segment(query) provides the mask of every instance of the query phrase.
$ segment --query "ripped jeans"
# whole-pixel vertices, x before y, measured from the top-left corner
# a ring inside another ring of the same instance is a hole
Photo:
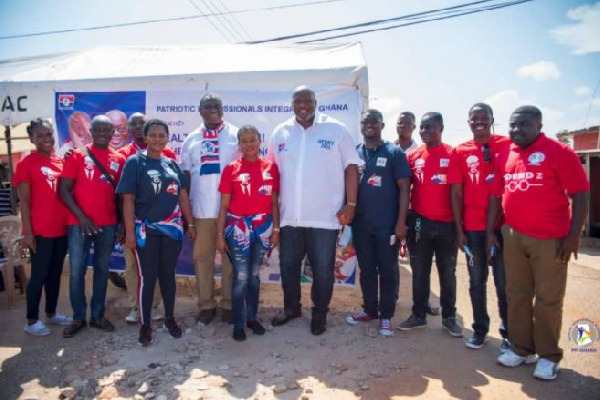
[[[237,247],[230,237],[226,237],[227,245],[229,250],[228,254],[233,267],[232,300],[233,322],[236,329],[243,329],[247,320],[256,319],[258,309],[260,288],[260,279],[259,274],[261,265],[265,255],[268,250],[263,245],[261,240],[257,237],[252,238],[250,243],[249,254],[244,256],[241,248]]]

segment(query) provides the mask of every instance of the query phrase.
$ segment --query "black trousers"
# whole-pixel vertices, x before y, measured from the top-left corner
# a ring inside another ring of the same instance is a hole
[[[26,289],[27,301],[27,320],[39,320],[39,307],[43,289],[45,292],[45,311],[47,315],[51,315],[55,314],[60,290],[60,283],[64,261],[68,247],[67,235],[55,238],[48,238],[40,236],[36,236],[36,251],[31,253],[31,275]]]
[[[143,248],[138,246],[135,251],[136,264],[138,275],[138,301],[141,314],[140,322],[142,325],[150,323],[151,311],[153,302],[154,292],[157,280],[159,283],[164,305],[166,317],[173,317],[176,291],[176,285],[175,274],[177,261],[182,245],[181,241],[175,240],[161,234],[148,234],[146,238],[146,244]]]
[[[444,222],[429,220],[415,213],[411,213],[408,220],[409,234],[407,242],[410,254],[410,263],[412,271],[413,303],[412,314],[421,319],[425,319],[430,295],[430,279],[433,257],[435,255],[441,290],[440,299],[443,319],[456,317],[456,275],[457,249],[455,242],[455,232],[453,222]]]

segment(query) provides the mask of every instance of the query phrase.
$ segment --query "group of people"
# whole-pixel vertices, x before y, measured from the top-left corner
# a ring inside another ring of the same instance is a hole
[[[577,156],[569,147],[546,137],[542,132],[542,114],[535,106],[518,107],[510,117],[509,137],[492,134],[494,119],[492,107],[478,102],[467,113],[473,139],[454,148],[442,142],[443,116],[431,111],[422,116],[419,129],[423,145],[417,146],[412,137],[417,121],[413,113],[401,112],[397,123],[398,141],[393,144],[382,140],[383,115],[373,108],[362,114],[360,128],[364,142],[357,145],[345,125],[318,111],[315,91],[301,85],[292,94],[293,117],[276,127],[267,145],[267,158],[260,157],[261,134],[252,124],[236,128],[224,119],[221,97],[207,92],[198,105],[203,124],[184,139],[179,165],[168,146],[169,126],[161,120],[147,120],[142,113],[131,114],[127,125],[134,141],[117,152],[109,148],[116,128],[108,116],[96,116],[91,122],[92,143],[67,155],[64,160],[55,155],[52,126],[45,120],[32,120],[28,132],[37,150],[20,163],[12,181],[19,188],[25,243],[32,251],[32,273],[27,289],[27,334],[45,335],[51,332],[38,317],[42,288],[46,293],[45,323],[67,325],[62,336],[70,338],[86,327],[85,273],[90,245],[94,243],[93,264],[94,271],[90,326],[110,332],[115,327],[104,315],[109,260],[115,239],[125,244],[127,286],[134,301],[127,322],[140,322],[139,343],[146,346],[152,342],[151,316],[157,304],[156,285],[158,280],[165,310],[164,327],[174,339],[183,335],[174,318],[175,270],[184,232],[194,243],[193,256],[198,292],[199,322],[207,326],[215,317],[219,305],[221,320],[233,324],[233,339],[246,341],[246,328],[260,336],[266,331],[258,319],[261,263],[274,247],[279,246],[284,309],[271,320],[275,328],[301,316],[301,275],[303,259],[308,258],[313,271],[311,333],[318,336],[326,332],[328,308],[333,294],[335,254],[340,227],[351,224],[360,273],[364,309],[346,319],[352,325],[377,319],[381,335],[390,337],[399,288],[399,248],[407,244],[412,274],[412,314],[395,328],[404,331],[427,327],[427,315],[440,313],[429,303],[432,260],[435,255],[441,290],[442,327],[455,338],[464,336],[456,315],[456,263],[459,249],[466,254],[474,324],[465,345],[476,350],[484,345],[490,328],[486,288],[490,264],[495,284],[503,341],[498,362],[509,367],[537,361],[534,377],[554,380],[563,351],[558,347],[568,259],[577,251],[579,234],[585,217],[589,184]],[[56,312],[62,265],[68,248],[70,258],[69,288],[73,319]],[[220,304],[215,300],[214,263],[216,251],[222,252],[222,294]]]

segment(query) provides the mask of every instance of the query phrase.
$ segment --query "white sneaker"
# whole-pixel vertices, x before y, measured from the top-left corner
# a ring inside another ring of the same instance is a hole
[[[557,376],[557,372],[559,368],[557,363],[556,363],[544,358],[540,358],[537,362],[533,375],[536,378],[544,380],[554,380]]]
[[[395,335],[391,326],[391,323],[389,319],[381,319],[379,322],[379,335],[381,335],[387,337]]]
[[[49,324],[64,326],[69,326],[72,322],[73,321],[72,317],[67,316],[57,313],[52,317],[50,318],[46,317],[45,320],[46,323]]]
[[[538,357],[534,354],[529,355],[525,357],[517,355],[511,348],[507,349],[497,357],[497,362],[504,366],[509,367],[515,367],[520,365],[524,363],[529,364],[535,363]]]
[[[26,333],[27,333],[34,336],[44,336],[49,335],[51,334],[51,330],[45,326],[43,322],[39,320],[37,322],[30,326],[27,322],[23,328]]]
[[[138,323],[139,320],[138,309],[137,307],[132,307],[130,312],[128,316],[124,320],[128,323]]]

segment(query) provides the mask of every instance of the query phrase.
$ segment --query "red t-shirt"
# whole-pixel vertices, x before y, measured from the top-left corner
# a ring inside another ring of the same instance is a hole
[[[74,150],[72,155],[66,159],[64,163],[63,178],[74,179],[73,196],[77,204],[82,210],[84,214],[90,218],[95,225],[113,225],[117,223],[117,217],[115,203],[115,188],[108,180],[104,178],[102,173],[85,151],[81,150]],[[85,147],[90,150],[103,166],[117,184],[121,175],[126,158],[112,149],[102,150],[89,145]],[[67,225],[79,225],[78,219],[69,211]]]
[[[463,228],[467,231],[486,231],[486,225],[489,197],[494,177],[494,170],[495,160],[511,143],[509,138],[505,136],[492,135],[488,144],[490,151],[490,160],[486,163],[484,159],[483,145],[471,140],[455,147],[452,153],[451,164],[448,177],[448,184],[463,184]],[[503,225],[505,219],[501,218],[497,223],[496,229]]]
[[[453,215],[451,205],[451,185],[449,185],[447,179],[451,158],[452,146],[443,143],[433,148],[428,147],[424,144],[408,154],[408,158],[411,170],[411,208],[420,215],[430,220],[444,222],[453,222]]]
[[[495,173],[496,177],[493,187],[493,195],[503,195],[503,205],[507,224],[520,233],[541,239],[560,238],[567,236],[570,228],[571,215],[568,195],[589,190],[589,183],[578,157],[569,146],[547,138],[542,132],[535,142],[524,150],[512,143],[507,151],[499,155]]]
[[[231,194],[231,198],[229,208],[229,213],[240,216],[247,216],[265,213],[272,214],[272,199],[273,193],[279,193],[279,174],[277,166],[269,160],[262,158],[254,162],[247,161],[242,158],[234,161],[225,167],[222,174],[219,188],[219,192],[226,194]]]
[[[126,159],[140,151],[144,151],[146,148],[146,146],[143,147],[139,146],[134,142],[133,142],[116,151],[120,154],[123,155]],[[162,155],[173,160],[176,160],[176,155],[172,149],[167,146],[162,152]]]
[[[50,238],[58,237],[66,235],[67,210],[58,195],[58,183],[63,171],[63,160],[54,153],[49,157],[34,152],[20,161],[13,176],[12,182],[15,187],[22,183],[27,183],[30,187],[31,223],[32,234]]]

